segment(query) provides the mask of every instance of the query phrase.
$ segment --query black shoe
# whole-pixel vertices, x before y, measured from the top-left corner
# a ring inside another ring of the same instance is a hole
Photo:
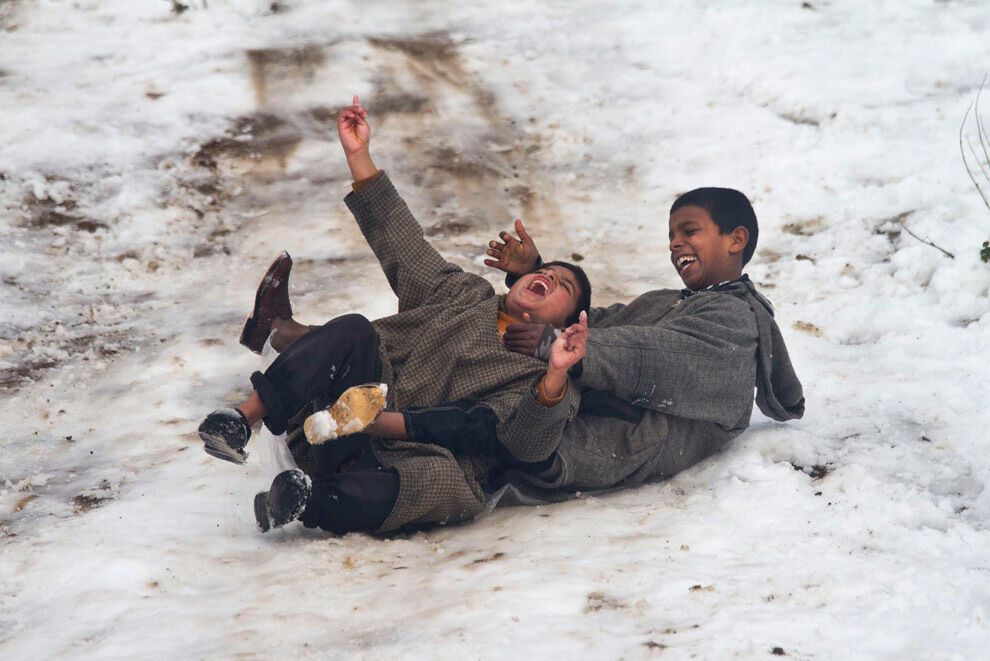
[[[246,418],[242,412],[236,409],[220,409],[209,414],[198,428],[199,437],[203,440],[205,451],[212,456],[238,464],[243,464],[249,455],[244,449],[251,435],[251,429]]]
[[[292,319],[292,311],[288,291],[289,276],[292,266],[292,260],[288,253],[283,251],[271,264],[262,279],[256,292],[255,304],[251,314],[245,322],[239,342],[254,352],[260,354],[271,331],[272,322],[276,317]]]
[[[310,478],[304,473],[297,469],[282,472],[276,476],[268,493],[260,492],[255,496],[254,509],[258,526],[263,533],[272,528],[279,528],[299,518],[306,509],[306,505],[312,490],[312,484]]]

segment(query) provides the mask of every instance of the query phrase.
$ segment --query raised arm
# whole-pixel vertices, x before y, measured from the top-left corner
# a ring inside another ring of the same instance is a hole
[[[378,171],[371,158],[369,149],[371,132],[366,111],[355,96],[353,105],[340,111],[338,118],[338,134],[355,184],[354,189],[345,199],[369,245],[378,259],[391,287],[399,297],[399,312],[438,300],[449,302],[480,300],[494,294],[493,289],[483,278],[465,273],[457,266],[446,261],[424,238],[422,229],[384,172]]]

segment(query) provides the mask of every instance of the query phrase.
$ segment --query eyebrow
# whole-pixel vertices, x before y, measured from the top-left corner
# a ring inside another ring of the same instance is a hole
[[[700,225],[699,221],[692,219],[688,219],[679,222],[671,229],[669,229],[668,238],[672,237],[675,229],[679,229],[683,231],[686,228],[693,225]]]

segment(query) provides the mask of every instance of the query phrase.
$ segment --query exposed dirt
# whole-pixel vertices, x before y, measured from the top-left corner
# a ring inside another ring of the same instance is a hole
[[[827,465],[821,464],[817,464],[810,466],[803,466],[792,463],[792,467],[797,471],[801,471],[807,474],[813,480],[820,480],[826,476],[831,472],[832,468]]]
[[[254,49],[245,51],[251,67],[251,78],[258,106],[263,107],[267,105],[272,91],[277,90],[282,81],[300,80],[304,83],[311,83],[317,71],[324,63],[325,55],[322,46],[307,45],[298,48],[278,49]]]
[[[126,330],[100,328],[87,320],[70,324],[57,324],[34,330],[29,333],[16,333],[11,339],[18,361],[15,365],[0,370],[0,392],[10,392],[42,378],[46,372],[67,362],[81,357],[84,362],[94,358],[99,359],[111,357],[123,351],[131,351],[139,342],[140,338]],[[15,356],[8,356],[8,362]]]
[[[72,498],[72,504],[76,513],[86,512],[106,504],[116,498],[116,494],[108,480],[104,479],[94,488],[79,494]]]
[[[59,362],[52,359],[28,359],[13,367],[0,370],[0,392],[14,390],[36,380],[43,373],[59,364]]]
[[[194,164],[215,172],[224,160],[237,162],[246,166],[253,172],[268,163],[276,163],[279,170],[284,172],[287,160],[297,148],[302,138],[302,132],[286,119],[269,113],[257,113],[236,119],[224,137],[217,138],[202,145],[192,158]],[[199,191],[206,192],[208,184],[203,183]]]
[[[793,323],[792,326],[795,330],[812,335],[816,337],[820,337],[823,335],[823,331],[812,323],[798,320]]]
[[[798,236],[810,236],[815,234],[825,226],[824,219],[819,217],[816,218],[801,220],[786,224],[782,227],[782,231],[786,233]]]
[[[22,201],[22,208],[27,226],[36,229],[42,229],[50,227],[64,227],[69,226],[89,233],[93,233],[101,229],[109,229],[107,224],[87,217],[80,213],[76,201],[70,198],[57,202],[47,198],[39,200],[31,194],[26,194]]]
[[[603,610],[618,610],[625,609],[626,605],[620,600],[614,597],[608,595],[603,592],[597,591],[588,594],[585,609],[585,613],[595,612]]]

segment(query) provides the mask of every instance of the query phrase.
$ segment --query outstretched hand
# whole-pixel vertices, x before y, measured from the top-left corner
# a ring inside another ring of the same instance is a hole
[[[551,347],[548,369],[566,370],[579,362],[585,356],[588,338],[587,312],[582,311],[579,316],[579,321],[564,330]]]
[[[494,240],[488,243],[487,254],[495,259],[484,259],[485,264],[499,269],[513,276],[520,276],[532,272],[536,267],[539,257],[539,253],[532,239],[525,230],[523,223],[520,219],[515,219],[514,229],[520,238],[516,238],[506,231],[500,232],[499,237],[501,242]]]
[[[359,98],[355,94],[351,106],[341,109],[338,114],[337,121],[338,134],[345,154],[349,157],[368,151],[370,140],[370,126],[367,121],[367,111],[361,104]]]

